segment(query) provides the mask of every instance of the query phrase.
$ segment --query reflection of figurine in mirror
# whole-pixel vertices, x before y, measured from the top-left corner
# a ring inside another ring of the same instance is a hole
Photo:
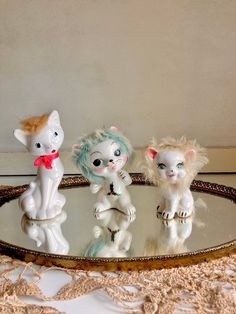
[[[192,229],[193,216],[186,218],[178,218],[170,220],[166,220],[162,218],[162,215],[158,215],[158,221],[159,227],[158,229],[159,231],[157,236],[152,238],[147,238],[145,245],[145,256],[151,256],[173,254],[178,254],[183,253],[188,251],[185,243],[186,239],[190,237]]]
[[[135,214],[129,216],[115,209],[112,209],[95,214],[100,223],[99,227],[98,225],[93,228],[93,234],[94,240],[90,244],[86,250],[83,256],[102,257],[126,257],[128,256],[132,240],[132,234],[127,230],[131,222],[135,221]]]
[[[192,214],[194,207],[194,202],[190,188],[191,183],[198,172],[208,161],[206,154],[205,149],[201,147],[194,141],[187,140],[185,137],[181,137],[180,139],[176,140],[172,138],[166,138],[161,141],[159,145],[156,144],[155,139],[147,149],[145,154],[147,165],[145,172],[147,179],[159,187],[162,195],[162,200],[158,211],[161,212],[164,219],[174,219],[175,213],[180,217],[187,217]]]
[[[26,233],[28,237],[36,242],[36,246],[40,248],[43,244],[44,251],[48,253],[61,254],[67,254],[69,251],[69,245],[67,241],[64,237],[61,230],[61,224],[64,223],[67,218],[66,212],[62,211],[60,215],[52,219],[46,220],[34,220],[28,219],[27,215],[23,215],[21,222],[22,230]]]
[[[33,165],[38,168],[36,179],[29,184],[29,189],[20,196],[19,205],[29,218],[34,219],[48,219],[54,217],[60,213],[65,203],[65,196],[58,192],[58,187],[63,175],[64,169],[59,157],[58,150],[62,144],[64,137],[64,133],[60,124],[60,119],[57,111],[37,117],[33,117],[22,121],[22,129],[16,129],[14,132],[15,137],[26,146],[26,147],[34,156],[38,156]]]
[[[98,197],[94,209],[96,213],[112,208],[118,201],[119,209],[130,215],[135,212],[135,208],[132,204],[126,186],[130,185],[132,181],[129,174],[123,168],[131,156],[132,152],[132,148],[128,140],[114,127],[108,129],[98,130],[91,134],[80,139],[79,144],[73,145],[73,157],[76,164],[81,170],[84,176],[91,182],[90,186],[92,193],[98,193]]]

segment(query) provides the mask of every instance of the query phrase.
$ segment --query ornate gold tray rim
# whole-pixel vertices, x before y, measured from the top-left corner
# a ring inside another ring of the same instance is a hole
[[[67,255],[59,255],[41,252],[20,247],[0,240],[0,253],[15,258],[22,260],[26,262],[31,262],[42,266],[97,271],[119,271],[142,270],[146,270],[177,267],[182,266],[188,266],[202,262],[207,261],[236,253],[236,239],[213,247],[180,254],[166,255],[143,257],[121,258],[92,258]],[[236,203],[236,189],[226,186],[198,180],[194,180],[191,186],[191,191],[203,192],[226,198]],[[0,191],[0,206],[5,203],[18,197],[27,189],[28,185],[20,186],[3,186]],[[63,189],[81,186],[88,186],[89,182],[81,175],[79,176],[64,178],[61,183],[60,188]],[[150,185],[150,183],[145,181],[143,174],[139,173],[132,173],[131,175],[134,185]]]

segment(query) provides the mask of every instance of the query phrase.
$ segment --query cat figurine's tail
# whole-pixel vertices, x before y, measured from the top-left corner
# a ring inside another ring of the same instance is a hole
[[[36,188],[36,184],[33,180],[33,182],[31,182],[28,189],[20,196],[19,201],[19,206],[26,214],[27,212],[28,217],[34,219],[36,218],[36,211],[37,213],[35,201],[33,194]]]

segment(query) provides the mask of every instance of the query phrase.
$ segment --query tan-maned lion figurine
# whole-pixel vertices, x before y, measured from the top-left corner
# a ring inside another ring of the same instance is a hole
[[[180,217],[187,217],[192,214],[194,207],[194,202],[190,187],[191,183],[201,168],[208,163],[208,159],[206,156],[206,150],[198,145],[195,140],[188,140],[184,137],[177,139],[169,137],[161,140],[161,141],[158,145],[154,138],[145,152],[146,165],[144,169],[145,175],[148,181],[158,186],[162,196],[162,200],[158,209],[164,219],[173,219],[176,213]]]

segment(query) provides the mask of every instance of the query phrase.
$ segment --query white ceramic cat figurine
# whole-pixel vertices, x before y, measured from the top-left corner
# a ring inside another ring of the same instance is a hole
[[[96,213],[112,208],[118,204],[119,209],[129,215],[133,214],[135,211],[135,207],[133,206],[128,192],[126,186],[130,185],[132,181],[128,172],[122,169],[126,164],[132,153],[132,148],[128,140],[124,136],[119,133],[115,127],[108,129],[98,130],[91,134],[80,139],[79,144],[73,145],[73,157],[76,164],[81,170],[84,176],[91,182],[90,186],[92,193],[98,193],[97,201],[93,208]]]
[[[58,192],[58,186],[63,176],[64,170],[63,166],[60,160],[58,151],[64,139],[64,133],[60,124],[60,119],[57,111],[54,111],[48,114],[38,117],[34,117],[21,121],[22,129],[16,129],[14,132],[15,137],[26,146],[26,147],[34,156],[38,156],[33,165],[38,168],[36,179],[30,183],[29,188],[19,197],[19,205],[29,218],[34,219],[50,219],[60,214],[65,203],[65,199],[64,195]]]
[[[31,239],[35,241],[37,247],[43,247],[44,252],[56,254],[67,254],[69,251],[69,245],[67,241],[62,233],[61,228],[61,224],[64,223],[67,218],[65,211],[62,211],[59,215],[52,219],[39,221],[31,220],[27,218],[26,214],[24,214],[21,221],[21,225],[22,229],[27,235]]]
[[[159,145],[156,144],[155,139],[147,149],[145,154],[146,158],[147,166],[145,170],[145,173],[148,180],[158,186],[162,195],[162,199],[158,211],[161,212],[164,219],[173,219],[176,213],[180,217],[187,217],[191,215],[194,209],[194,202],[190,187],[191,183],[198,172],[208,161],[206,154],[205,149],[201,147],[194,141],[190,141],[183,137],[177,140],[170,138],[166,138],[161,141]]]
[[[127,230],[129,226],[136,218],[135,214],[131,215],[127,215],[115,209],[112,209],[95,214],[96,217],[100,223],[100,225],[96,225],[93,229],[93,235],[95,239],[89,246],[83,256],[102,257],[127,257],[131,245],[132,239],[132,234]]]

